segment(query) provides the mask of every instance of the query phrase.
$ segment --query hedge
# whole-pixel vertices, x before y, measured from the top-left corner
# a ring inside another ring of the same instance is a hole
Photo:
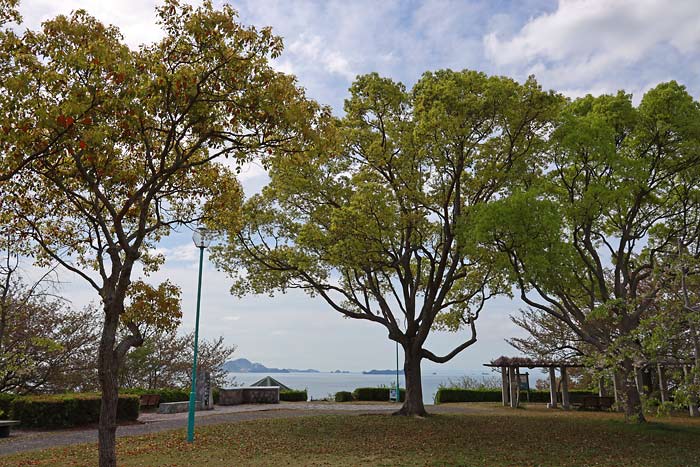
[[[449,388],[439,388],[435,396],[435,403],[466,402],[500,402],[502,396],[500,390],[480,390]],[[598,392],[582,390],[569,390],[570,400],[571,404],[581,403],[584,396],[597,395]],[[536,390],[530,392],[530,402],[538,402],[543,403],[550,402],[550,395],[549,390]],[[520,397],[521,402],[527,401],[527,395],[523,390]],[[558,398],[561,399],[560,393]]]
[[[137,395],[150,394],[156,394],[160,396],[159,402],[164,403],[176,402],[189,401],[189,389],[182,389],[168,388],[156,389],[134,388],[130,388],[128,389],[120,389],[120,394],[133,394]]]
[[[501,401],[501,391],[483,390],[475,390],[452,388],[439,388],[435,396],[435,404],[455,402],[494,402]]]
[[[362,401],[390,401],[390,388],[386,387],[365,387],[363,388],[356,388],[352,394],[355,400]],[[400,388],[400,401],[405,401],[405,389]]]
[[[11,405],[13,400],[17,397],[16,395],[4,393],[0,393],[0,420],[6,420],[10,418]]]
[[[354,400],[353,395],[351,392],[345,391],[340,391],[335,394],[335,401],[338,402],[345,402],[352,401]]]
[[[40,428],[59,428],[79,426],[98,422],[101,403],[101,396],[97,394],[67,394],[59,395],[23,396],[15,398],[11,403],[10,418],[20,421],[22,426]],[[135,395],[120,395],[117,408],[117,421],[134,421],[138,419],[139,413],[139,397]]]
[[[280,400],[283,401],[295,402],[296,401],[307,401],[308,397],[307,390],[299,391],[301,390],[284,390],[280,392]]]
[[[156,394],[160,396],[159,402],[164,403],[189,401],[189,388],[180,389],[174,388],[149,389],[141,388],[129,388],[127,389],[120,389],[120,393],[125,394],[135,394],[139,395],[148,394]],[[217,404],[219,400],[220,390],[219,388],[213,388],[212,393],[214,404]]]

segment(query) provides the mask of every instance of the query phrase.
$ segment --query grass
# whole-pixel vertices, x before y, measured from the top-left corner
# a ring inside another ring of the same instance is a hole
[[[187,445],[182,430],[118,440],[119,466],[167,466],[218,467],[241,466],[419,466],[502,467],[568,466],[593,467],[697,466],[700,459],[700,422],[682,417],[671,417],[642,426],[625,425],[618,414],[588,413],[551,411],[532,405],[524,410],[514,411],[487,404],[465,404],[472,414],[443,414],[421,419],[375,415],[341,415],[259,420],[198,428],[195,445]],[[0,458],[0,466],[96,466],[96,445],[81,445]]]

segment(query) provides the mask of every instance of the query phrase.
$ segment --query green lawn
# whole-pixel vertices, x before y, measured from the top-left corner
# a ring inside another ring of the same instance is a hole
[[[700,422],[682,417],[655,420],[645,426],[626,426],[617,414],[549,412],[539,407],[513,411],[491,406],[482,413],[438,415],[423,419],[410,419],[385,415],[339,416],[318,416],[305,418],[261,420],[198,428],[196,444],[187,445],[182,430],[119,440],[119,466],[205,466],[209,467],[248,466],[463,466],[519,466],[594,466],[598,467],[647,466],[700,466]],[[0,458],[0,466],[96,466],[95,445],[83,445]]]

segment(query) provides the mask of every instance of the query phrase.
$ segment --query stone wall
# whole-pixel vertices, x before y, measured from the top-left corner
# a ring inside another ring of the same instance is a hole
[[[249,403],[279,403],[279,386],[269,386],[267,387],[247,387],[227,389],[221,389],[219,399],[218,405],[235,405]]]

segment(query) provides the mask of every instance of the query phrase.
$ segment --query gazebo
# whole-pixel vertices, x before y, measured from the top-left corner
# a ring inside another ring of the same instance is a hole
[[[519,385],[520,381],[520,368],[548,368],[550,381],[550,401],[547,408],[557,408],[558,404],[557,397],[557,390],[555,369],[560,368],[562,401],[561,405],[564,410],[570,409],[570,402],[568,386],[567,368],[580,367],[585,366],[577,363],[559,361],[541,360],[537,360],[521,357],[508,357],[502,356],[497,359],[483,366],[501,369],[502,381],[502,402],[504,406],[510,405],[513,408],[518,407],[520,389]]]
[[[275,379],[270,376],[267,376],[256,382],[251,384],[250,386],[260,387],[264,387],[277,386],[279,387],[281,391],[288,391],[291,389]]]

